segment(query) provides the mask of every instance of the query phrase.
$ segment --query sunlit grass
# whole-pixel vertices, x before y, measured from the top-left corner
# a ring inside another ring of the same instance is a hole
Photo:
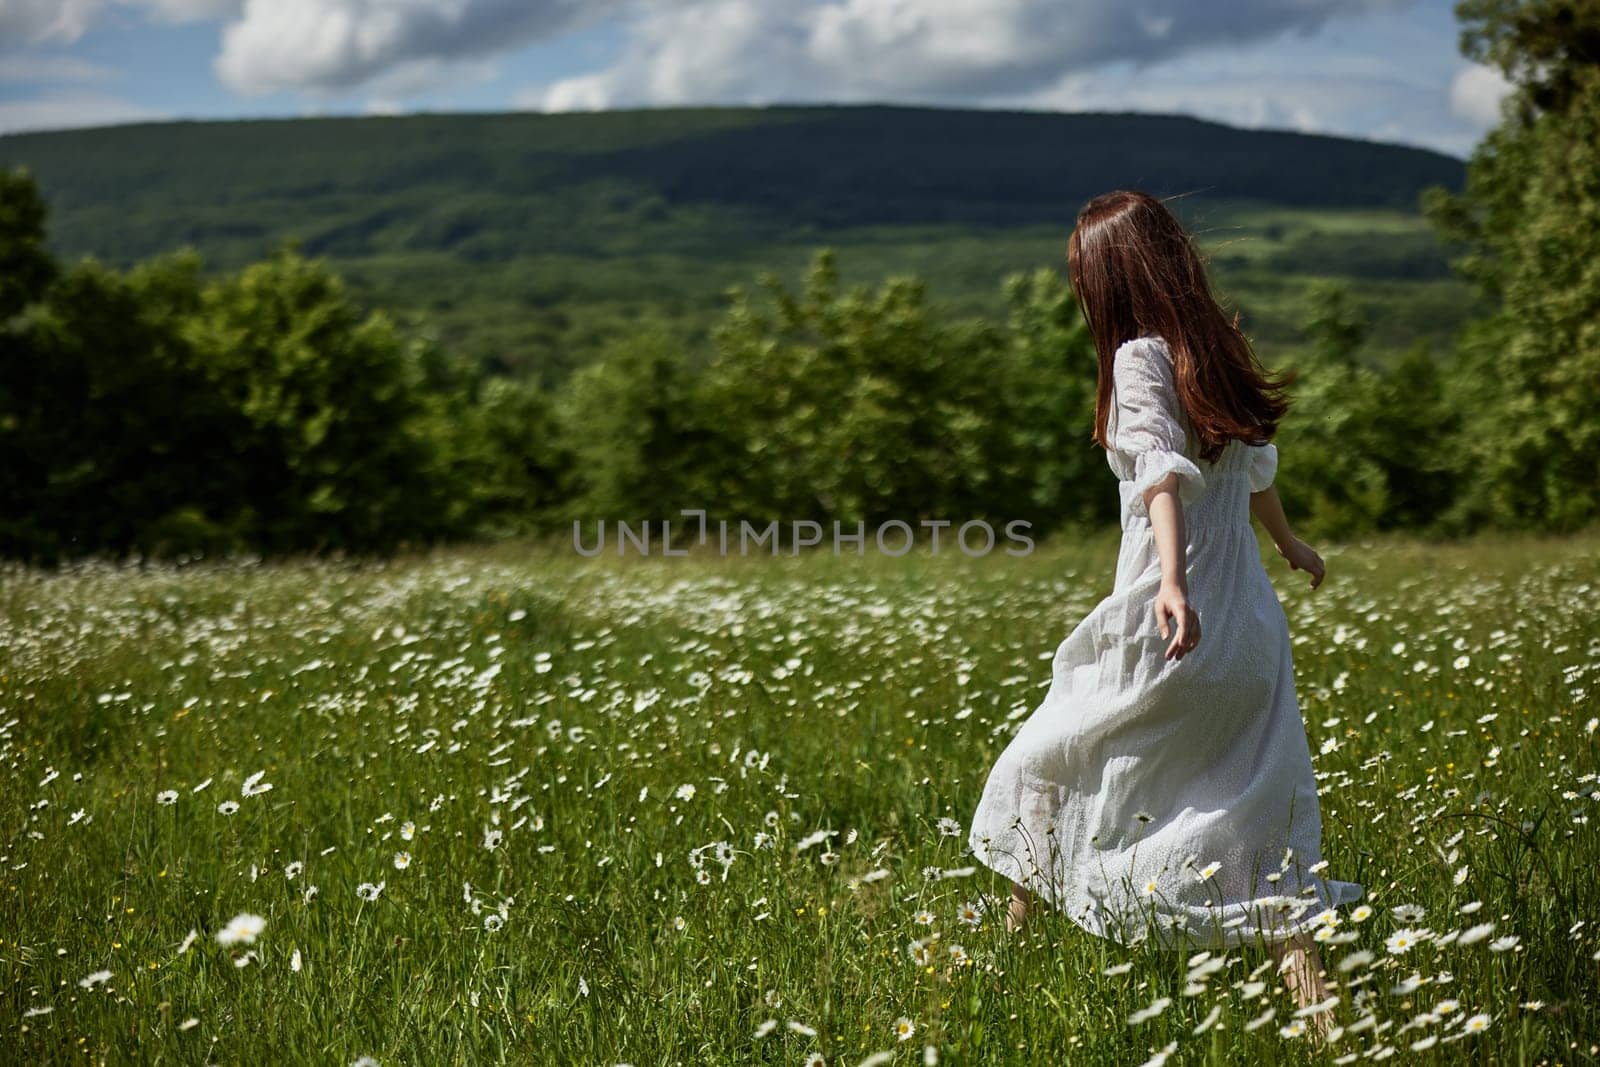
[[[141,571],[98,565],[52,577],[13,569],[0,577],[1,1059],[7,1062],[630,1063],[855,1063],[881,1052],[897,1063],[1138,1063],[1171,1047],[1172,1063],[1288,1063],[1318,1059],[1260,952],[1195,957],[1102,942],[1049,915],[1016,939],[998,921],[1006,885],[965,853],[964,827],[994,756],[1042,695],[1055,645],[1109,587],[1116,543],[1105,537],[1017,558],[579,561],[567,550],[496,549],[374,565],[209,566]],[[1596,732],[1600,539],[1436,546],[1400,541],[1329,549],[1330,581],[1314,594],[1274,570],[1291,624],[1301,698],[1319,777],[1330,875],[1364,883],[1369,897],[1330,921],[1323,950],[1339,999],[1327,1061],[1575,1063],[1597,1055]]]

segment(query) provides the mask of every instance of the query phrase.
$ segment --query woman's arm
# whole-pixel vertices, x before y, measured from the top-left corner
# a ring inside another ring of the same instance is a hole
[[[1325,574],[1325,565],[1319,554],[1292,533],[1274,485],[1250,495],[1250,508],[1252,513],[1267,531],[1280,555],[1286,559],[1293,570],[1304,570],[1308,572],[1312,590],[1320,586]]]
[[[1188,602],[1186,548],[1183,507],[1178,494],[1179,476],[1171,473],[1144,492],[1142,498],[1150,523],[1162,570],[1162,581],[1154,604],[1160,635],[1171,640],[1165,652],[1165,659],[1180,659],[1198,644],[1201,632],[1198,616]]]

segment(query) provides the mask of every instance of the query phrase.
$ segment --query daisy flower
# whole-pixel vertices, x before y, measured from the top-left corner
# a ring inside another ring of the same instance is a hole
[[[1385,946],[1390,953],[1398,955],[1407,952],[1423,939],[1424,935],[1422,931],[1404,928],[1390,935],[1385,941]]]
[[[359,898],[365,901],[375,901],[385,887],[386,882],[381,881],[377,883],[362,883],[358,886],[356,891]]]
[[[238,944],[252,944],[264,928],[266,921],[263,917],[250,913],[239,913],[215,934],[217,943],[226,946]]]
[[[909,1040],[915,1034],[915,1025],[909,1018],[902,1016],[894,1022],[894,1032],[898,1040],[903,1041]]]
[[[157,803],[163,805],[170,805],[175,804],[178,798],[178,794],[176,790],[169,789],[158,793],[156,797]]]

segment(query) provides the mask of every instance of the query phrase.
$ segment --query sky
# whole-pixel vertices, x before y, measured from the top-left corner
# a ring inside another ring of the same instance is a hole
[[[1463,157],[1496,120],[1505,85],[1496,73],[1461,58],[1452,0],[0,0],[0,132],[195,118],[508,110],[555,111],[691,105],[884,102],[986,108],[1181,113],[1247,127],[1290,129],[1420,145]]]

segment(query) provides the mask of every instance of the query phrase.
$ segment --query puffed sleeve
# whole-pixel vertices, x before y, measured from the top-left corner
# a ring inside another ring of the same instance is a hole
[[[1249,473],[1250,492],[1261,492],[1273,485],[1278,462],[1278,452],[1275,444],[1268,443],[1251,447]]]
[[[1185,453],[1186,435],[1179,414],[1180,409],[1171,361],[1158,339],[1140,339],[1122,346],[1114,357],[1113,376],[1117,415],[1115,448],[1134,457],[1134,483],[1129,508],[1133,515],[1149,517],[1143,494],[1171,474],[1178,476],[1178,498],[1186,507],[1198,499],[1205,487],[1204,475]]]

